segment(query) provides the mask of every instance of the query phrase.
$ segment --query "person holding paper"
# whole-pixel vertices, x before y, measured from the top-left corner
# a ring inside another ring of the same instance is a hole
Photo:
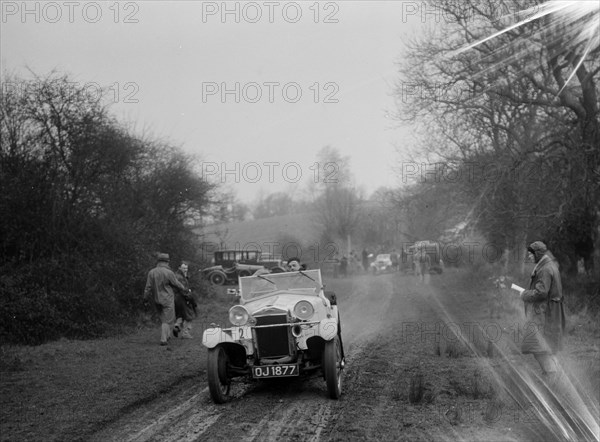
[[[522,292],[520,296],[524,303],[526,317],[528,321],[525,328],[521,348],[522,354],[533,354],[540,365],[544,374],[553,377],[557,371],[557,364],[554,356],[556,352],[562,349],[562,339],[565,328],[565,317],[561,279],[558,264],[556,259],[543,242],[537,241],[528,246],[529,257],[533,259],[536,265],[532,273],[529,289]]]

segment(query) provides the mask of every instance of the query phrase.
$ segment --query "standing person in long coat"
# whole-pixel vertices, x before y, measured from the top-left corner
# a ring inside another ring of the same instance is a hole
[[[431,258],[426,252],[425,248],[418,248],[414,257],[415,274],[417,277],[419,283],[429,284],[430,273],[431,263]]]
[[[524,304],[527,322],[525,327],[521,350],[523,354],[533,354],[540,365],[544,374],[550,376],[555,375],[558,369],[554,354],[562,349],[562,340],[565,327],[565,315],[563,301],[562,286],[558,263],[553,255],[542,241],[535,241],[527,249],[530,255],[535,261],[536,265],[532,273],[529,288],[520,294]]]
[[[344,277],[348,276],[347,275],[348,260],[346,256],[345,255],[341,258],[340,265],[340,274]]]
[[[176,320],[173,333],[177,338],[180,332],[183,339],[192,339],[191,331],[193,327],[191,323],[196,317],[197,304],[192,294],[189,283],[188,276],[188,263],[184,261],[180,265],[175,274],[180,283],[185,287],[185,291],[175,290],[175,308]]]
[[[168,340],[171,336],[173,326],[175,321],[174,288],[184,291],[185,287],[180,283],[174,273],[169,266],[170,259],[168,254],[164,253],[159,253],[157,257],[157,266],[149,271],[144,292],[144,299],[148,299],[151,294],[156,307],[159,313],[161,322],[161,334],[160,345],[167,345]]]
[[[365,247],[362,252],[362,264],[364,272],[367,273],[369,269],[369,260],[368,258],[369,254]]]

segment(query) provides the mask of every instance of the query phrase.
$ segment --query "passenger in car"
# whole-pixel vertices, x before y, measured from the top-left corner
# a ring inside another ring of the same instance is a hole
[[[290,272],[302,270],[306,270],[307,268],[305,264],[301,264],[299,258],[295,257],[291,257],[287,262],[284,269],[278,267],[271,270],[265,268],[259,269],[253,273],[253,277],[254,276],[262,275],[270,273],[279,273],[284,270]]]

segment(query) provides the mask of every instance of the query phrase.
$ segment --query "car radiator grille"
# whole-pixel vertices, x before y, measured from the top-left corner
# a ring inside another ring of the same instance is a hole
[[[286,325],[278,327],[255,328],[256,341],[258,352],[260,358],[278,358],[290,355],[290,339],[291,335],[290,328]],[[287,324],[287,315],[275,315],[271,316],[256,317],[256,325]]]

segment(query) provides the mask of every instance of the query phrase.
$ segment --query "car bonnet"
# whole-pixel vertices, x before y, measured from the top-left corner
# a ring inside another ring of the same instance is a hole
[[[280,291],[282,292],[277,292],[272,295],[257,299],[251,300],[245,303],[244,306],[251,315],[266,313],[270,310],[288,311],[292,311],[297,302],[304,300],[311,302],[316,312],[325,312],[326,303],[325,299],[316,295],[308,295],[305,293],[294,293],[286,291]]]

